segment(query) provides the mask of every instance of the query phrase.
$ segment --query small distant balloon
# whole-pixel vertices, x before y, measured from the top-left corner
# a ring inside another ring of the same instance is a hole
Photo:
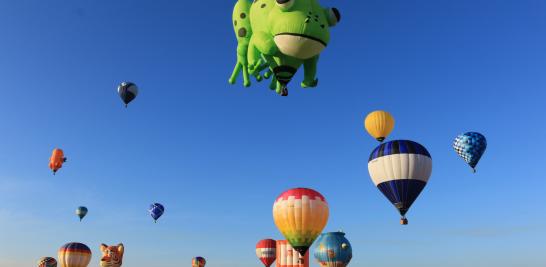
[[[58,253],[58,257],[61,267],[87,267],[91,260],[92,255],[91,251],[87,245],[81,243],[71,242],[73,243],[68,243],[64,245],[59,249]]]
[[[37,263],[38,267],[57,267],[57,262],[54,258],[50,257],[42,257]]]
[[[473,172],[476,172],[476,166],[484,153],[487,147],[487,141],[485,137],[481,134],[477,132],[467,132],[456,137],[453,143],[453,147],[456,153],[472,168]]]
[[[383,142],[386,138],[392,131],[394,129],[394,125],[395,121],[392,115],[386,111],[378,110],[379,111],[374,111],[367,115],[365,119],[365,128],[370,135],[380,142]]]
[[[67,159],[64,155],[63,149],[55,148],[52,153],[49,163],[49,167],[53,172],[54,176],[60,168],[62,168],[63,162],[64,164],[67,160]]]
[[[80,219],[81,222],[83,218],[87,215],[88,211],[87,207],[81,206],[76,209],[76,214]]]
[[[206,265],[206,261],[205,258],[201,257],[196,257],[192,259],[192,267],[204,267]]]
[[[267,267],[271,266],[276,259],[276,241],[272,239],[266,239],[259,241],[256,246],[256,254],[257,256],[264,265],[266,267]]]
[[[125,105],[127,107],[129,103],[135,99],[137,97],[139,89],[138,89],[137,85],[131,82],[122,82],[118,87],[118,93]]]
[[[148,210],[154,221],[155,223],[163,214],[165,209],[163,205],[159,203],[154,203],[152,204],[151,204]]]

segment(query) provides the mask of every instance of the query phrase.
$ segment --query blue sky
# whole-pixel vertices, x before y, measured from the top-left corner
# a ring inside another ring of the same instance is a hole
[[[36,1],[0,1],[0,193],[0,267],[32,266],[40,256],[56,256],[56,250],[66,242],[77,241],[90,245],[94,254],[90,266],[98,266],[100,243],[127,245],[124,265],[135,267],[154,266],[189,266],[192,256],[205,256],[209,266],[232,267],[261,266],[254,253],[255,242],[265,237],[283,238],[274,226],[271,211],[275,197],[288,188],[300,186],[318,189],[329,201],[331,216],[325,231],[344,230],[353,246],[354,256],[351,266],[463,267],[545,266],[546,231],[544,166],[546,97],[546,22],[544,1],[426,0],[321,1],[322,5],[339,7],[343,20],[332,31],[332,40],[319,62],[319,85],[317,89],[300,90],[301,71],[292,84],[289,98],[281,98],[256,81],[250,89],[226,84],[236,59],[236,44],[230,21],[233,1],[74,1]],[[396,211],[372,184],[367,171],[367,156],[378,143],[363,131],[363,116],[375,109],[387,109],[397,118],[391,139],[410,139],[425,145],[432,155],[434,167],[430,183],[408,213],[410,225],[401,228]],[[483,132],[488,138],[488,148],[475,176],[451,149],[452,139],[458,134],[470,130]],[[117,84],[128,79],[141,87],[140,96],[126,110],[115,92]],[[52,176],[46,164],[54,146],[63,148],[69,160],[57,176]],[[152,201],[165,204],[166,214],[154,225],[146,210]],[[73,212],[79,204],[89,207],[89,215],[81,224]]]

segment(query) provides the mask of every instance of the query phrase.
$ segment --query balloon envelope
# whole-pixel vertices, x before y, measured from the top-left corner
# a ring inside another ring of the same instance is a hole
[[[81,206],[76,209],[76,214],[80,219],[80,221],[87,215],[88,211],[87,207]]]
[[[57,267],[57,262],[54,258],[50,257],[42,257],[37,263],[38,267]]]
[[[399,211],[405,221],[405,215],[413,203],[426,185],[431,175],[432,169],[432,160],[430,155],[426,148],[415,142],[407,140],[395,140],[380,145],[371,153],[368,164],[368,169],[372,180],[377,187]]]
[[[163,205],[159,203],[155,203],[151,204],[148,210],[154,221],[156,221],[163,215],[164,211],[165,210]]]
[[[52,153],[49,163],[49,168],[53,171],[54,175],[60,168],[62,168],[63,163],[66,162],[66,158],[62,149],[55,148]]]
[[[273,206],[273,213],[274,221],[277,227],[294,249],[298,251],[303,256],[311,245],[327,224],[329,213],[329,209],[328,204],[323,196],[318,192],[312,189],[302,188],[296,188],[285,191],[278,197]]]
[[[369,113],[365,119],[365,127],[368,133],[377,140],[381,142],[391,133],[394,128],[394,123],[395,123],[394,119],[390,113],[384,111],[378,110],[380,111],[376,111]]]
[[[85,244],[73,242],[74,243],[68,243],[61,247],[58,252],[58,257],[61,267],[87,267],[91,260],[92,253],[88,246],[85,245]]]
[[[485,136],[479,133],[475,132],[467,132],[456,137],[453,143],[453,147],[456,153],[475,171],[476,166],[484,153],[487,147],[487,142]]]
[[[196,257],[192,259],[192,267],[204,267],[206,263],[206,260],[202,257]]]
[[[138,94],[138,88],[135,83],[129,82],[122,82],[118,87],[118,93],[120,97],[126,106],[132,101],[135,99]]]
[[[264,265],[264,266],[269,267],[275,261],[276,257],[276,241],[271,239],[266,239],[259,241],[256,246],[256,254],[257,256]]]
[[[331,233],[325,233],[321,234],[317,240],[317,246],[314,255],[321,267],[343,267],[347,266],[352,258],[352,248],[349,242],[345,237],[345,234],[341,232],[333,232]]]
[[[309,252],[308,250],[302,258],[299,252],[294,249],[289,243],[288,241],[284,240],[277,240],[277,257],[276,267],[309,267]]]

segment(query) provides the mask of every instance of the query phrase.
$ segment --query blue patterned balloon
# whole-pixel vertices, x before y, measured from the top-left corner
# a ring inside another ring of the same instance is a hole
[[[164,211],[165,210],[163,205],[158,203],[155,203],[151,204],[148,210],[154,221],[155,222],[163,215]]]
[[[456,137],[453,143],[453,147],[457,154],[465,160],[475,172],[475,168],[485,151],[487,146],[487,142],[485,137],[481,134],[476,132],[467,132]]]
[[[317,246],[315,250],[314,255],[321,267],[343,267],[347,266],[352,258],[352,248],[349,242],[345,237],[345,233],[341,232],[322,233],[317,240]]]

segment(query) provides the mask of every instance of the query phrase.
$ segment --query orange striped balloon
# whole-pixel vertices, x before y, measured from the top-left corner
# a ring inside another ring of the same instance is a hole
[[[91,251],[87,245],[79,243],[67,243],[59,249],[58,254],[59,262],[62,267],[87,267],[91,260],[92,255]]]

